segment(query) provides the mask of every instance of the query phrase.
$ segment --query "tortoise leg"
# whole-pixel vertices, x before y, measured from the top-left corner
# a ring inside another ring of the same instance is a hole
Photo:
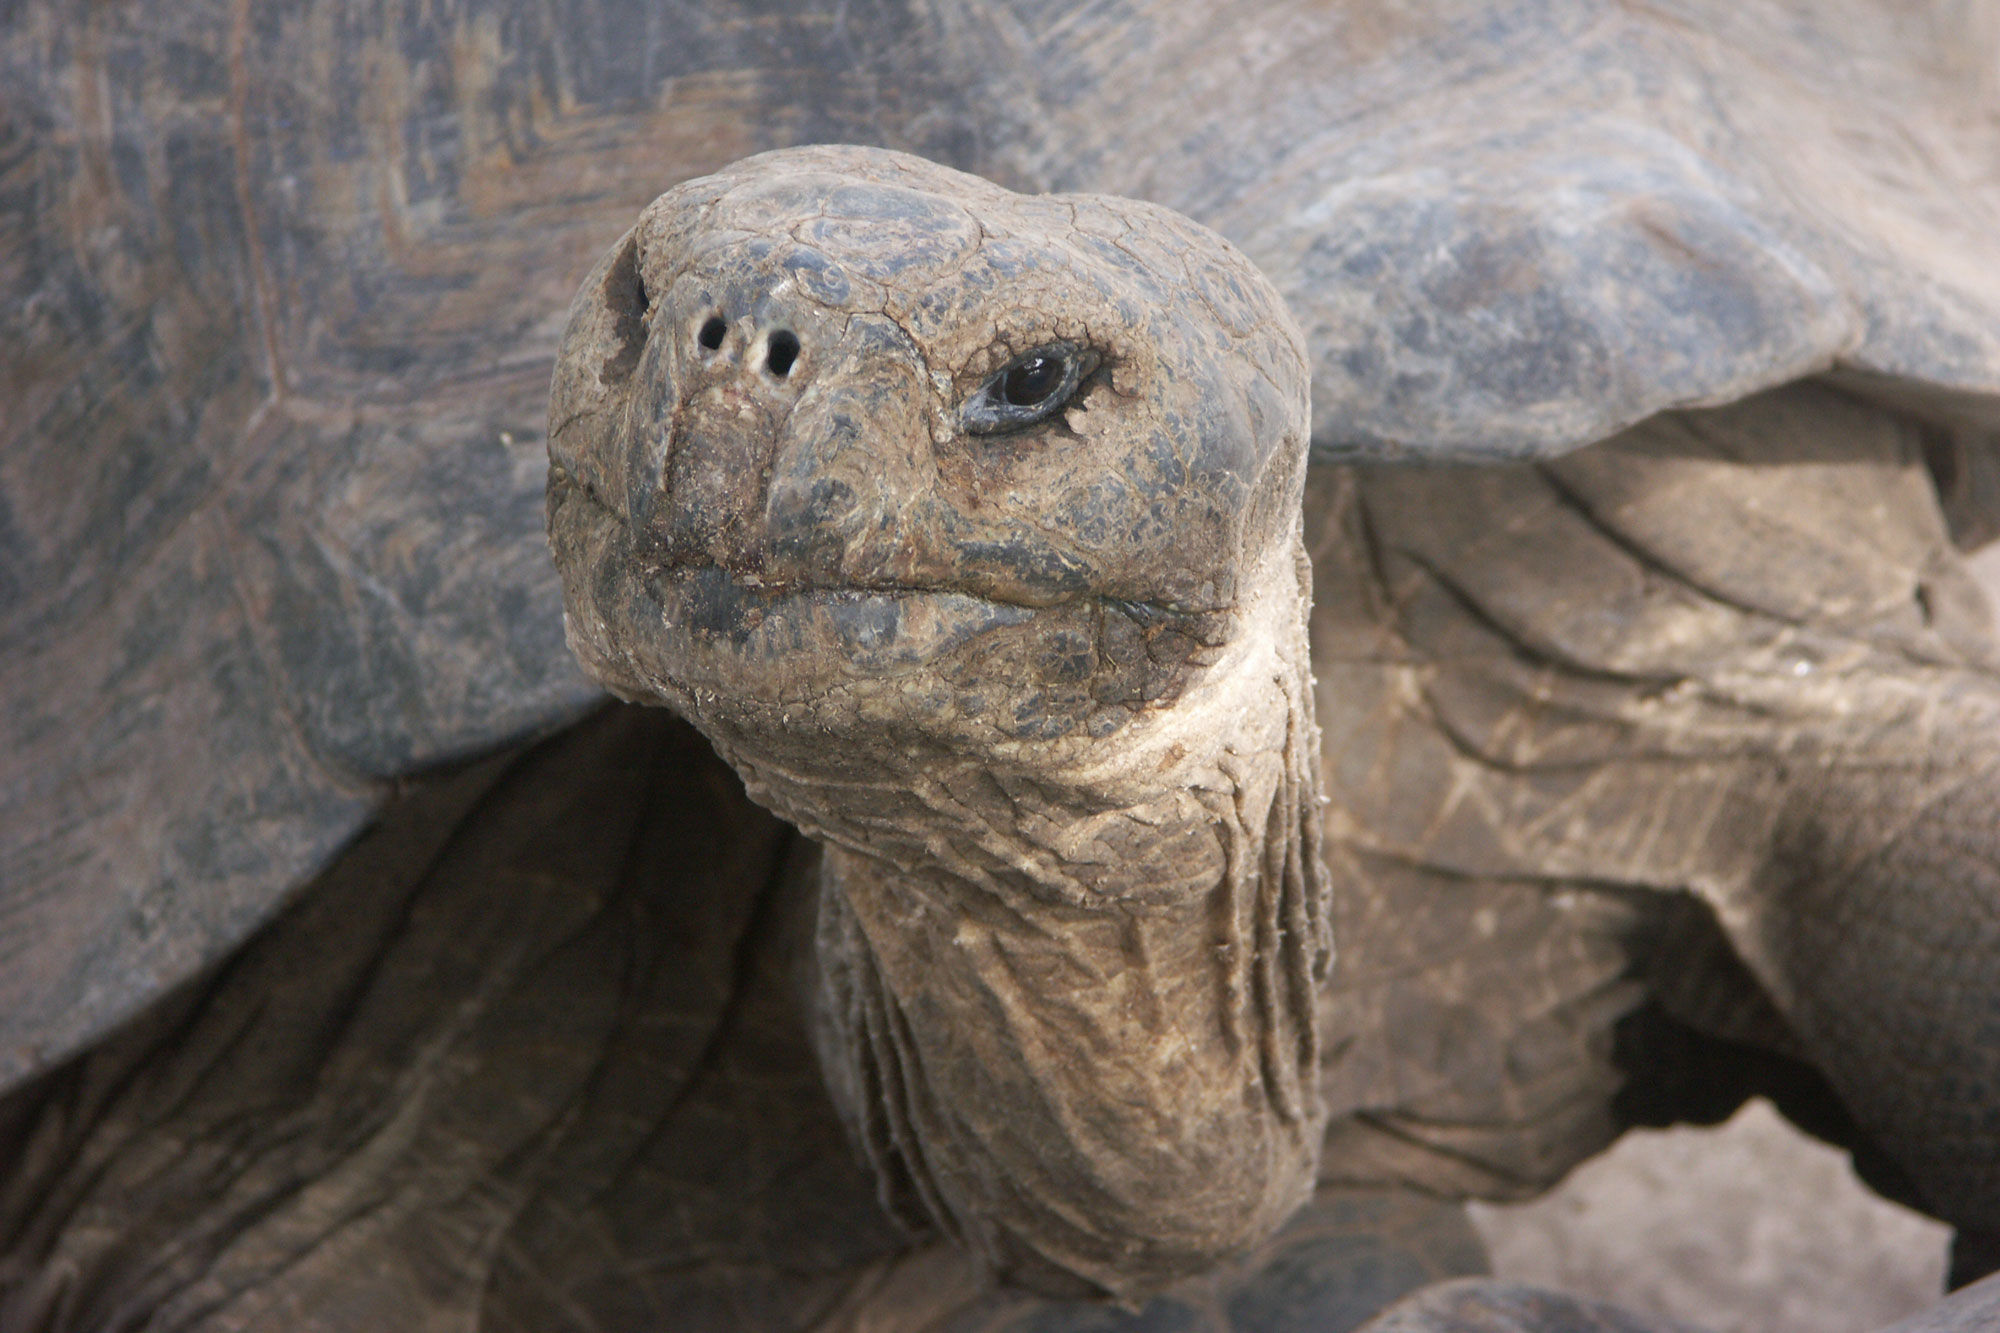
[[[1713,413],[1687,414],[1548,469],[1557,486],[1586,517],[1719,610],[1696,685],[1709,704],[1643,733],[1654,748],[1692,744],[1735,812],[1710,821],[1689,882],[1797,1040],[1792,1048],[1822,1070],[1866,1141],[1887,1153],[1870,1183],[1964,1228],[2000,1229],[2000,649],[1990,608],[1954,550],[1925,459],[1928,433],[1912,421],[1822,388],[1800,386]]]
[[[1532,959],[1589,935],[1601,902],[1636,903],[1630,971],[1667,1010],[1699,1030],[1816,1066],[1864,1138],[1887,1154],[1871,1183],[1975,1233],[2000,1227],[2000,655],[1989,609],[1955,553],[1924,458],[1924,431],[1907,419],[1825,387],[1804,383],[1711,411],[1666,414],[1594,448],[1542,465],[1472,470],[1368,470],[1354,479],[1355,590],[1321,598],[1361,627],[1316,660],[1331,758],[1364,780],[1332,783],[1341,845],[1434,879],[1535,886],[1556,915],[1579,919]],[[1697,909],[1722,947],[1680,947],[1649,900]],[[1340,713],[1357,680],[1377,683],[1359,720]]]

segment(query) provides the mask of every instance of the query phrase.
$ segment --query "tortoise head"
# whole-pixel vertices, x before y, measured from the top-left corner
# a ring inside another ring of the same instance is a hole
[[[1262,1238],[1309,1191],[1319,1135],[1311,990],[1325,959],[1299,510],[1305,462],[1305,360],[1279,297],[1227,243],[1165,209],[1113,198],[1020,195],[917,159],[875,150],[814,148],[767,154],[664,194],[599,264],[574,303],[552,391],[550,523],[573,648],[597,677],[623,696],[669,704],[703,729],[757,797],[827,845],[819,943],[821,1053],[838,1102],[904,1211],[933,1217],[1009,1274],[1050,1287],[1135,1294]]]

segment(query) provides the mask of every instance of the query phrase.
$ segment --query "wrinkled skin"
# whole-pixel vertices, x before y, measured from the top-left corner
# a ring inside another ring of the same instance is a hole
[[[952,1333],[1051,1333],[1119,1327],[1114,1314],[985,1293],[946,1248],[908,1249],[849,1150],[806,1041],[792,966],[812,930],[786,830],[749,804],[707,747],[661,710],[623,709],[530,750],[414,787],[358,847],[227,968],[5,1107],[0,1328],[86,1330],[149,1311],[157,1328],[358,1330],[431,1324],[501,1330],[598,1327],[947,1329]],[[1332,1124],[1325,1173],[1522,1187],[1616,1127],[1613,1019],[1654,994],[1705,1031],[1793,1045],[1716,939],[1648,909],[1655,892],[1456,873],[1434,812],[1351,861],[1336,898],[1341,947],[1324,1030]],[[1387,727],[1446,761],[1467,753],[1425,720],[1427,695],[1404,682],[1448,678],[1417,629],[1494,635],[1490,619],[1383,613],[1400,602],[1378,569],[1403,568],[1400,605],[1440,607],[1412,559],[1421,527],[1390,543],[1387,522],[1425,473],[1339,471],[1312,477],[1319,632],[1369,629],[1319,666],[1331,789],[1351,805]],[[1126,1326],[1262,1333],[1318,1311],[1325,1329],[1347,1328],[1402,1289],[1480,1266],[1475,1242],[1448,1209],[1323,1189],[1316,1213],[1207,1290],[1176,1290]],[[1928,501],[1887,419],[1813,390],[1667,421],[1601,451],[1686,457],[1694,429],[1716,439],[1804,416],[1878,441],[1832,452],[1873,479],[1834,531],[1877,509],[1891,531],[1935,532]],[[1674,1326],[1516,1289],[1453,1286],[1382,1317],[1393,1333],[1667,1333]],[[1538,467],[1492,474],[1523,506],[1519,526],[1459,576],[1504,569],[1508,541],[1544,577],[1535,544],[1579,525]],[[1908,1327],[1930,1333],[1989,1327],[2000,1288],[1988,1280]],[[1720,482],[1680,492],[1682,503],[1740,504],[1763,472],[1754,460],[1713,462]],[[1554,645],[1502,648],[1490,637],[1460,678],[1501,680]],[[1595,700],[1641,708],[1652,695],[1544,664],[1547,688],[1598,689]],[[1684,1043],[1639,1076],[1657,1087],[1718,1069]],[[1876,539],[1866,568],[1929,565],[1928,543]],[[1908,609],[1885,604],[1883,622],[1848,626],[1851,641],[1910,634]],[[1752,726],[1716,751],[1747,765],[1770,753]],[[1488,857],[1521,837],[1487,799]],[[1464,495],[1468,475],[1431,474],[1431,505]],[[1959,667],[1944,698],[1978,698],[1984,673]],[[1425,1077],[1411,1061],[1425,1043],[1461,1077]],[[1478,761],[1461,776],[1498,785],[1525,770]],[[1557,772],[1615,782],[1617,764],[1581,764]],[[1354,836],[1336,808],[1334,852]],[[1877,505],[1901,478],[1903,502]]]
[[[1308,530],[1318,572],[1314,637],[1347,958],[1326,1001],[1333,1127],[1324,1178],[1351,1183],[1394,1181],[1501,1197],[1531,1192],[1616,1134],[1618,1088],[1635,1044],[1653,1059],[1627,1094],[1627,1115],[1723,1110],[1758,1089],[1853,1148],[1878,1186],[1978,1231],[1992,1227],[1997,1172],[1991,1012],[1952,1001],[1995,988],[1994,883],[1972,829],[1985,826],[2000,715],[1991,614],[1956,556],[1919,429],[1832,390],[1800,385],[1724,409],[1657,418],[1594,450],[1529,468],[1329,471],[1311,488]],[[624,387],[618,362],[616,251],[580,295],[558,384],[552,532],[570,577],[572,635],[593,669],[628,693],[666,698],[698,719],[763,800],[834,843],[828,914],[845,919],[841,868],[876,840],[905,871],[929,855],[976,889],[946,912],[972,915],[1005,858],[932,849],[969,836],[922,799],[892,808],[875,791],[933,781],[983,742],[1014,768],[1062,773],[1067,751],[1025,748],[963,724],[945,690],[872,687],[884,663],[830,633],[734,676],[744,634],[698,621],[672,602],[673,581],[737,567],[782,586],[951,585],[960,551],[925,534],[910,547],[870,545],[890,515],[926,514],[929,467],[947,479],[964,435],[885,427],[853,476],[895,493],[821,515],[785,498],[792,460],[817,448],[769,444],[765,418],[739,439],[742,478],[772,468],[768,498],[717,504],[739,527],[676,554],[675,448],[702,459],[728,447],[694,408],[709,388]],[[639,358],[681,356],[707,312],[782,289],[789,265],[739,257],[742,210],[778,197],[807,219],[838,184],[813,180],[805,204],[729,175],[664,198],[634,232],[652,293],[683,282],[680,253],[731,252],[721,265],[750,295],[705,276],[646,316],[681,342]],[[823,933],[822,969],[845,978],[895,936],[888,925]],[[952,375],[939,420],[996,366],[1060,335],[1059,320]],[[1005,1271],[1025,1273],[1011,1249],[932,1196],[929,1206]],[[828,1061],[851,1104],[901,1083],[834,1053]],[[939,1128],[919,1122],[868,1131],[908,1156]],[[633,515],[650,486],[667,512],[650,556]],[[1884,1037],[1895,1050],[1934,1053],[1897,1081],[1875,1069]],[[934,650],[949,681],[960,644],[1015,631],[976,623]],[[742,173],[823,170],[811,153],[746,163]],[[838,739],[832,760],[790,740],[795,719]],[[1146,891],[1160,876],[1138,846],[1117,862]],[[1039,500],[1054,515],[1073,480],[1064,456]],[[898,324],[926,362],[960,367],[947,334],[935,349]],[[922,1021],[977,1027],[981,1006],[929,1009]],[[977,317],[946,282],[946,330]],[[991,587],[983,546],[965,561],[967,586]],[[817,570],[783,563],[787,541],[819,552]],[[874,574],[884,549],[927,569]],[[1142,738],[1111,731],[1117,756],[1146,755]],[[837,691],[800,687],[832,662]],[[1092,890],[1117,897],[1121,882],[1093,869]],[[1128,1208],[1119,1226],[1144,1233],[1146,1213]],[[574,488],[627,500],[576,505]],[[788,308],[763,327],[815,322]],[[1007,825],[986,815],[972,824],[987,839]],[[1037,1189],[1069,1188],[1037,1163]],[[1102,947],[1070,921],[1078,952]],[[899,398],[888,423],[922,415]],[[1082,744],[1092,713],[1062,730]],[[824,374],[861,373],[831,354]],[[837,532],[800,541],[798,524]]]
[[[1726,401],[1839,363],[1878,377],[1845,381],[1918,420],[1965,425],[1926,385],[1992,394],[1983,165],[1938,113],[1991,98],[1989,71],[1941,4],[1912,24],[1908,6],[1492,5],[1474,20],[1399,5],[1247,4],[1223,34],[1199,8],[1125,3],[1053,23],[1025,6],[848,6],[792,24],[728,3],[666,9],[493,3],[458,6],[20,5],[6,19],[11,228],[5,541],[7,758],[0,874],[0,1077],[30,1082],[0,1107],[6,1317],[49,1295],[52,1326],[91,1328],[156,1312],[159,1326],[380,1328],[418,1321],[635,1326],[708,1290],[715,1323],[798,1324],[825,1305],[796,1295],[884,1235],[861,1213],[793,1208],[840,1191],[741,1187],[790,1180],[838,1130],[794,1113],[812,1082],[744,935],[602,886],[626,883],[601,858],[696,873],[674,902],[766,881],[727,777],[686,757],[652,837],[564,839],[576,812],[440,816],[430,841],[369,871],[395,910],[357,937],[349,867],[303,884],[378,813],[431,790],[411,772],[573,717],[589,697],[564,654],[539,528],[543,397],[563,299],[646,198],[749,150],[828,136],[901,144],[1032,187],[1118,188],[1182,207],[1250,248],[1309,326],[1324,444],[1491,457],[1563,451],[1677,404]],[[1395,726],[1419,758],[1355,768],[1421,794],[1423,773],[1463,782],[1502,856],[1440,819],[1342,867],[1342,984],[1328,1028],[1336,1167],[1358,1177],[1526,1192],[1634,1117],[1705,1115],[1778,1069],[1792,1113],[1860,1149],[1878,1185],[1916,1195],[1888,1152],[1923,1153],[1930,1107],[1954,1107],[1968,1144],[1991,1143],[1989,1042],[1966,1045],[1988,995],[1977,818],[1902,833],[1871,803],[1832,831],[1928,854],[1889,905],[1953,944],[1958,985],[1925,1015],[1868,1002],[1946,980],[1886,911],[1815,956],[1759,964],[1859,1100],[1904,1105],[1914,1141],[1874,1146],[1812,1068],[1745,1052],[1804,1050],[1803,1026],[1753,1001],[1707,898],[1647,904],[1697,873],[1591,851],[1609,883],[1542,875],[1544,788],[1654,755],[1644,726],[1566,775],[1450,747],[1424,697],[1430,639],[1370,617],[1354,712],[1321,707],[1331,754],[1382,755],[1371,719]],[[1816,726],[1831,755],[1804,770],[1781,759],[1796,710],[1745,708],[1704,771],[1765,769],[1751,812],[1797,797],[1790,831],[1897,733],[1845,736],[1830,703]],[[477,869],[440,933],[429,896],[503,829],[533,829],[569,857],[517,882]],[[1691,490],[1698,542],[1730,535],[1730,497],[1759,472],[1755,438]],[[1956,532],[1990,535],[1990,472],[1940,472]],[[542,757],[509,769],[525,786],[562,781],[597,815],[612,791]],[[1733,563],[1816,582],[1815,561],[1782,533]],[[1520,513],[1522,590],[1548,575],[1532,533],[1564,525],[1561,505]],[[1980,747],[1968,732],[1922,762],[1980,792]],[[1983,672],[1922,677],[1918,690],[1963,715]],[[1781,939],[1751,880],[1731,935]],[[1812,520],[1841,541],[1873,508],[1849,496]],[[1759,855],[1755,817],[1731,838],[1770,873],[1813,858]],[[1560,600],[1584,611],[1625,605],[1587,580]],[[242,943],[298,890],[298,920]],[[1846,969],[1853,993],[1785,980]],[[1836,904],[1860,882],[1844,870],[1819,884]],[[139,1026],[72,1058],[165,994]],[[1527,662],[1551,647],[1513,620]],[[1349,592],[1392,604],[1370,571]],[[1595,681],[1644,700],[1649,682]],[[471,966],[431,962],[462,942]]]
[[[1666,409],[1729,401],[1833,368],[1885,402],[1970,430],[1989,461],[2000,385],[1999,222],[1990,10],[1952,0],[1467,0],[1237,0],[1226,25],[1180,0],[1112,0],[1057,17],[1043,0],[455,0],[191,0],[21,1],[0,14],[0,138],[8,153],[0,306],[0,708],[9,737],[0,792],[0,1085],[53,1068],[239,946],[370,821],[404,778],[577,718],[598,696],[565,649],[541,530],[547,388],[565,306],[598,257],[660,191],[753,152],[809,141],[901,147],[1022,189],[1113,192],[1167,204],[1231,238],[1273,279],[1308,335],[1318,455],[1496,460],[1566,453]],[[1981,531],[2000,510],[1991,467],[1969,496]]]
[[[2000,963],[1999,883],[1983,839],[2000,792],[2000,686],[1990,610],[1953,550],[1914,426],[1809,384],[1707,412],[1661,417],[1591,450],[1529,469],[1330,475],[1317,492],[1315,660],[1328,736],[1331,839],[1370,867],[1346,906],[1343,984],[1362,999],[1335,1107],[1380,1108],[1337,1128],[1327,1158],[1492,1193],[1518,1188],[1617,1128],[1605,1116],[1616,1063],[1638,1072],[1625,1103],[1661,1093],[1685,1107],[1704,1079],[1767,1089],[1802,1122],[1851,1145],[1872,1184],[1977,1234],[2000,1224],[2000,1054],[1992,996]],[[1487,939],[1517,935],[1529,949],[1498,970],[1475,950],[1462,965],[1429,932],[1448,921]],[[1484,1050],[1448,1059],[1463,1076],[1425,1091],[1397,1080],[1440,1035]],[[1504,1034],[1482,1020],[1499,992],[1531,1020]],[[1386,922],[1433,902],[1445,914],[1427,930],[1399,935]],[[1416,1027],[1395,1020],[1420,992],[1444,1009]],[[1623,1058],[1610,1047],[1607,1017],[1632,1012]],[[1393,977],[1415,961],[1428,977],[1412,986]],[[1983,1271],[1962,1247],[1961,1275]]]
[[[1305,455],[1305,357],[1276,293],[1225,242],[1158,208],[1088,196],[1024,197],[914,158],[862,149],[803,149],[762,156],[664,195],[585,285],[572,313],[552,397],[550,531],[578,655],[620,694],[668,703],[701,727],[759,800],[826,844],[817,954],[823,1058],[838,1099],[899,1212],[941,1224],[1009,1279],[1059,1292],[1140,1297],[1260,1242],[1310,1194],[1321,1133],[1315,1012],[1328,947],[1298,511]],[[1073,365],[1037,420],[985,430],[1012,369],[1038,354]]]
[[[887,1215],[831,1104],[808,1040],[797,964],[810,953],[816,888],[809,845],[753,804],[704,740],[664,710],[613,706],[544,743],[414,785],[356,847],[234,961],[112,1040],[1,1106],[0,1330],[121,1328],[370,1333],[385,1329],[844,1331],[848,1333],[1055,1333],[1099,1328],[1117,1312],[992,1289],[955,1244],[918,1244]],[[1299,1317],[1346,1329],[1420,1284],[1483,1269],[1481,1249],[1457,1207],[1382,1189],[1325,1193],[1265,1246],[1150,1305],[1151,1325],[1213,1333],[1279,1333]]]

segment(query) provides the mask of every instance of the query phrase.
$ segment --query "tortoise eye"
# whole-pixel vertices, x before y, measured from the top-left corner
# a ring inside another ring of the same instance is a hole
[[[1096,367],[1097,358],[1088,352],[1063,343],[1037,349],[1016,359],[997,372],[967,399],[960,413],[966,430],[975,434],[993,433],[1038,422],[1054,415],[1073,399],[1083,379]]]
[[[1000,379],[1000,398],[1007,406],[1023,408],[1038,408],[1061,386],[1068,373],[1068,358],[1054,354],[1036,354],[1005,372]]]

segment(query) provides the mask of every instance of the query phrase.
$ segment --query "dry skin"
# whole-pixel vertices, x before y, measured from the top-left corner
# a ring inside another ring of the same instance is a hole
[[[1162,209],[1090,196],[1021,196],[917,159],[872,150],[820,148],[769,154],[663,195],[585,284],[573,308],[552,399],[550,529],[578,657],[621,695],[669,704],[699,726],[759,800],[823,843],[814,1016],[822,1068],[893,1209],[913,1226],[941,1225],[1007,1278],[1053,1292],[1141,1296],[1262,1241],[1309,1196],[1322,1132],[1316,1002],[1326,964],[1327,887],[1318,850],[1317,741],[1305,655],[1306,570],[1297,515],[1305,463],[1304,354],[1275,291],[1226,243]]]
[[[1797,385],[1712,411],[1665,414],[1565,459],[1506,467],[1324,470],[1304,495],[1340,967],[1318,1004],[1323,1046],[1295,1006],[1308,977],[1290,812],[1310,780],[1290,524],[1296,463],[1269,463],[1296,349],[1259,343],[1284,317],[1231,252],[1167,214],[1102,199],[1026,199],[904,157],[820,148],[767,155],[664,196],[602,262],[574,306],[553,406],[551,525],[578,655],[619,692],[669,703],[697,722],[760,800],[824,842],[815,1019],[834,1095],[903,1215],[933,1220],[1017,1280],[1138,1295],[1265,1234],[1299,1196],[1314,1082],[1331,1102],[1322,1182],[1525,1198],[1610,1141],[1628,1119],[1714,1114],[1762,1087],[1856,1152],[1874,1184],[1976,1229],[1993,1225],[1992,1049],[1977,1005],[1995,962],[1992,867],[1966,832],[1992,811],[2000,710],[1990,612],[1955,551],[1921,429],[1825,386]],[[1076,389],[1018,431],[992,432],[979,415],[1011,371],[1042,355],[1077,359]]]
[[[1307,329],[1317,448],[1517,462],[1486,476],[1320,471],[1306,508],[1322,610],[1313,625],[1343,963],[1319,1021],[1326,1174],[1387,1199],[1399,1184],[1518,1198],[1641,1120],[1717,1114],[1759,1087],[1846,1144],[1873,1183],[1996,1240],[1994,971],[1995,681],[1986,613],[1964,599],[1954,546],[1992,533],[2000,359],[1991,14],[1962,4],[1241,1],[1226,24],[1177,0],[1112,0],[1063,15],[1012,0],[771,5],[724,0],[19,4],[0,23],[10,187],[0,462],[0,708],[10,727],[0,784],[0,1322],[87,1329],[139,1318],[208,1329],[446,1327],[783,1325],[825,1308],[903,1245],[848,1150],[797,1015],[810,856],[670,717],[609,712],[565,651],[541,531],[547,384],[564,299],[651,197],[749,151],[831,137],[904,147],[1029,190],[1114,189],[1183,209],[1250,252]],[[1072,653],[1011,664],[1050,696],[1010,725],[1089,730],[1191,693],[1221,630],[1205,597],[1083,624],[1118,668],[1079,692]],[[697,449],[679,483],[701,502],[667,548],[740,560],[749,508]],[[933,643],[1048,600],[991,588],[896,622]],[[1232,1066],[1281,1124],[1294,1013]],[[1229,962],[1256,1011],[1315,944],[1235,951]],[[891,1175],[932,1109],[874,1102],[849,1084],[848,1118],[879,1117]],[[923,424],[961,489],[1013,474],[1011,454],[959,449],[935,414]],[[1391,1234],[1407,1280],[1458,1270],[1459,1250]],[[1246,899],[1219,935],[1285,924],[1276,902]],[[928,403],[956,406],[982,373],[967,356]],[[1210,862],[1178,843],[1150,860],[1197,882]],[[430,771],[565,729],[471,773]],[[1154,317],[1199,324],[1188,280]],[[879,643],[880,617],[848,621],[849,649]],[[1284,787],[1292,758],[1229,785]],[[1010,779],[1008,805],[1070,800]]]

